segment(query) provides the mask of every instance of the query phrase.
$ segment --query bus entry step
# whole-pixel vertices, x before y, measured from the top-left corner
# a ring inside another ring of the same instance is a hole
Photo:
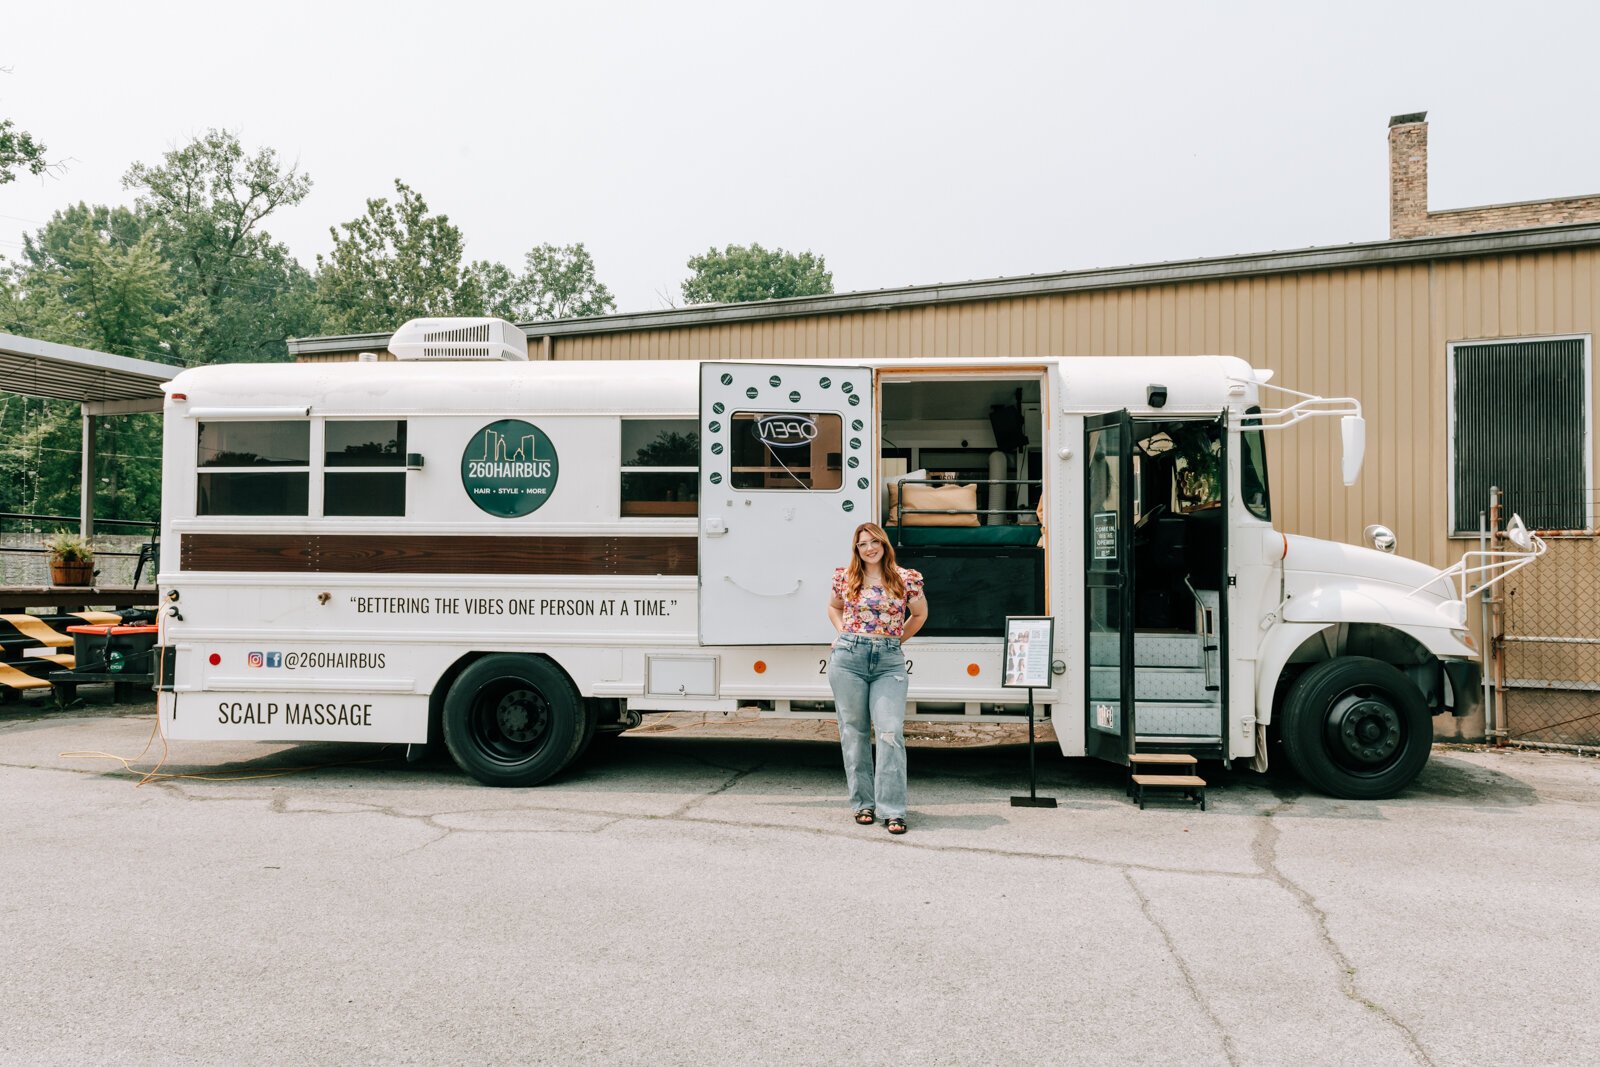
[[[1182,790],[1183,799],[1198,803],[1201,810],[1206,810],[1206,780],[1194,775],[1164,774],[1134,774],[1131,778],[1134,798],[1138,803],[1141,810],[1145,808],[1146,792],[1151,789],[1173,789]]]

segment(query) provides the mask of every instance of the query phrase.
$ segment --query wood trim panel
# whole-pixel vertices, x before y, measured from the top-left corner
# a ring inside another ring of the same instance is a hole
[[[697,539],[683,536],[549,536],[183,534],[180,543],[180,569],[187,571],[246,571],[280,573],[447,574],[512,575],[647,575],[694,576],[697,572]]]

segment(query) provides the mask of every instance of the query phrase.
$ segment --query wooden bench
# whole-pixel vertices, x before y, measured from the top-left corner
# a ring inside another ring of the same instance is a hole
[[[1131,776],[1131,786],[1134,798],[1142,811],[1145,807],[1146,791],[1152,789],[1182,790],[1183,799],[1198,803],[1202,811],[1206,810],[1206,781],[1198,776],[1183,774],[1140,774],[1136,773]]]

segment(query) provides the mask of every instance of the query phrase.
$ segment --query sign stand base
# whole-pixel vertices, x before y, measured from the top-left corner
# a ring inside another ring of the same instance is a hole
[[[1011,807],[1057,808],[1057,800],[1052,797],[1038,797],[1037,792],[1033,687],[1028,687],[1029,756],[1030,778],[1030,792],[1028,796],[1011,796],[1010,801]]]

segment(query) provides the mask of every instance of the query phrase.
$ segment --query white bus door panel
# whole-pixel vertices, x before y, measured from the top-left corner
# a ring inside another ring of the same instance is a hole
[[[857,524],[872,520],[873,387],[869,369],[816,364],[706,363],[701,366],[700,399],[701,465],[699,501],[699,628],[701,643],[724,645],[828,643],[834,635],[825,612],[833,569],[848,562],[851,534]]]

